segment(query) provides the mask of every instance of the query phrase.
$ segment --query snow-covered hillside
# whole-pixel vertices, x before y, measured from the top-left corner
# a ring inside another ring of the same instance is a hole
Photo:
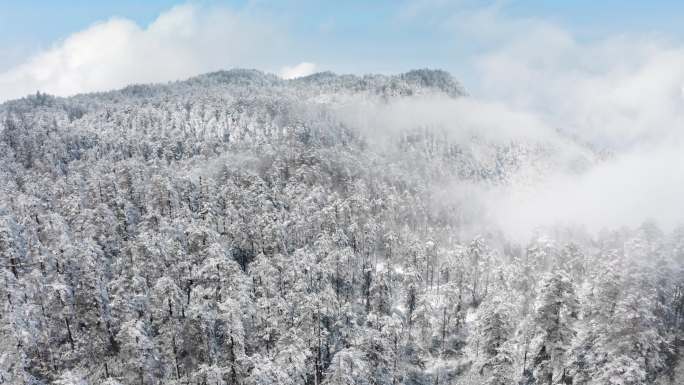
[[[60,98],[40,94],[0,104],[0,383],[119,384],[664,384],[681,382],[680,348],[684,318],[684,229],[665,234],[650,223],[635,229],[609,229],[599,234],[567,227],[544,228],[522,242],[498,226],[493,196],[531,189],[551,175],[580,173],[602,160],[591,148],[557,131],[544,136],[523,134],[535,124],[512,117],[508,129],[493,131],[464,117],[473,107],[461,85],[444,71],[418,70],[394,76],[317,74],[288,81],[253,70],[229,70],[167,84],[131,86],[115,91]]]

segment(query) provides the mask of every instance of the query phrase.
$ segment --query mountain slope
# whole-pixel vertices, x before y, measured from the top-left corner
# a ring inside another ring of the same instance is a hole
[[[597,379],[626,378],[625,383],[649,383],[673,375],[682,317],[680,290],[683,232],[664,234],[652,226],[595,235],[564,229],[519,245],[486,219],[480,199],[494,188],[518,188],[559,170],[578,172],[596,160],[591,151],[561,136],[538,141],[519,136],[497,138],[466,126],[409,118],[416,103],[456,108],[466,95],[459,83],[444,71],[418,70],[395,76],[317,74],[290,81],[249,69],[210,73],[170,84],[129,86],[122,90],[60,98],[40,94],[0,105],[0,296],[4,311],[0,319],[0,378],[7,383],[238,384],[353,384],[537,383],[541,381],[587,383]],[[566,142],[574,149],[569,163],[564,150]]]

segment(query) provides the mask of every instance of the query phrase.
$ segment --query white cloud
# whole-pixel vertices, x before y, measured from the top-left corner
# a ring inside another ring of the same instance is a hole
[[[490,219],[498,224],[510,235],[523,239],[533,234],[536,229],[560,224],[584,227],[592,231],[623,226],[637,226],[651,220],[668,230],[684,221],[684,120],[684,44],[670,41],[657,34],[619,35],[578,38],[573,32],[546,20],[507,16],[507,2],[494,2],[484,7],[461,1],[456,8],[438,1],[424,0],[419,7],[409,7],[403,16],[430,20],[452,34],[456,43],[477,47],[468,59],[477,81],[469,90],[478,103],[448,118],[452,122],[467,121],[469,126],[484,128],[484,132],[503,137],[516,132],[525,137],[548,137],[550,131],[559,130],[601,150],[606,149],[613,155],[582,173],[555,173],[538,185],[490,189],[469,195],[469,203],[484,207]],[[461,185],[452,190],[458,197]],[[407,107],[403,116],[412,116]]]
[[[610,36],[589,41],[581,41],[569,31],[542,20],[503,17],[500,8],[488,8],[466,15],[454,15],[456,33],[476,39],[489,48],[473,61],[482,83],[473,92],[481,98],[503,104],[509,110],[532,117],[543,126],[552,127],[612,153],[612,157],[581,174],[556,174],[532,190],[518,191],[514,189],[490,191],[486,205],[492,218],[511,234],[524,237],[530,235],[535,228],[560,224],[581,226],[593,231],[624,226],[636,226],[651,219],[668,230],[684,221],[684,133],[681,129],[684,125],[684,47],[656,36]]]
[[[281,69],[280,76],[285,79],[292,79],[307,76],[312,74],[316,72],[318,66],[314,63],[308,62],[303,62],[291,67],[287,66]]]
[[[246,14],[241,14],[221,7],[203,8],[192,5],[184,5],[175,7],[164,13],[144,29],[128,19],[113,19],[96,24],[82,31],[73,34],[51,48],[10,69],[0,73],[0,100],[24,96],[37,90],[58,95],[64,95],[122,87],[131,83],[160,82],[179,79],[205,72],[238,66],[263,68],[273,62],[282,52],[285,41],[283,36],[272,23],[254,21]]]
[[[537,228],[560,225],[580,226],[592,232],[604,229],[616,229],[623,226],[636,227],[646,221],[652,220],[669,231],[683,222],[681,198],[684,194],[684,175],[682,168],[684,157],[681,144],[672,145],[620,155],[614,159],[598,165],[581,175],[558,174],[550,178],[532,191],[518,192],[508,190],[492,192],[487,204],[490,214],[499,225],[514,237],[527,238]]]
[[[556,51],[547,47],[548,42],[540,42],[536,49],[548,55],[526,54],[525,47],[518,43],[483,57],[480,62],[483,82],[483,93],[497,99],[507,100],[518,108],[530,109],[541,115],[552,125],[602,147],[614,148],[631,147],[644,141],[661,140],[681,124],[684,117],[684,100],[681,96],[681,89],[684,82],[684,51],[677,48],[663,47],[655,48],[653,44],[634,42],[628,45],[620,41],[607,41],[594,45],[579,45],[575,43]]]
[[[485,98],[503,101],[515,108],[531,111],[552,126],[604,148],[629,148],[645,141],[660,140],[668,136],[684,117],[684,99],[681,91],[684,84],[684,47],[672,44],[655,35],[611,36],[585,41],[579,40],[569,31],[543,20],[529,19],[514,19],[503,16],[499,8],[487,8],[451,18],[456,33],[477,40],[479,44],[490,48],[472,60],[480,81],[475,93]]]
[[[435,128],[449,135],[450,139],[460,143],[466,143],[474,136],[496,143],[507,143],[511,141],[523,141],[533,143],[549,143],[566,142],[553,128],[548,126],[535,115],[527,111],[512,108],[508,105],[499,101],[481,100],[476,97],[454,98],[436,94],[428,94],[407,98],[399,98],[387,100],[368,98],[353,98],[340,109],[339,115],[344,122],[359,129],[369,135],[380,134],[398,134],[419,127],[430,127]]]

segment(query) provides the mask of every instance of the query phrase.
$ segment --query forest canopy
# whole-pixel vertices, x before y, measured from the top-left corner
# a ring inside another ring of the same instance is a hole
[[[681,351],[684,322],[684,227],[660,228],[655,222],[602,228],[538,221],[543,213],[509,199],[561,175],[581,175],[611,159],[611,155],[524,117],[472,101],[460,84],[443,70],[417,70],[398,75],[337,75],[325,72],[288,81],[256,70],[220,71],[169,84],[129,86],[121,90],[62,98],[39,93],[0,105],[0,384],[380,384],[622,384],[681,384],[684,379]],[[556,208],[590,215],[580,205]],[[548,212],[557,207],[536,202]],[[591,206],[591,215],[605,215]]]

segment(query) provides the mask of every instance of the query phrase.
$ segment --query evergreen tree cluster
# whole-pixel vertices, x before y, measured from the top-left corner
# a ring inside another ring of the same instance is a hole
[[[652,224],[591,234],[574,229],[551,229],[521,245],[491,225],[472,231],[481,214],[469,201],[448,198],[449,189],[460,184],[503,185],[513,183],[518,175],[554,167],[554,147],[513,141],[494,143],[475,137],[468,143],[454,143],[437,129],[423,126],[386,136],[381,146],[339,118],[336,108],[350,98],[374,98],[380,102],[432,93],[464,98],[462,87],[443,71],[419,70],[396,76],[341,76],[325,73],[288,81],[254,71],[232,69],[166,85],[134,85],[119,91],[62,98],[41,94],[2,104],[0,113],[0,384],[192,384],[203,385],[336,384],[500,384],[681,384],[684,378],[681,350],[684,322],[684,229],[665,234]]]

